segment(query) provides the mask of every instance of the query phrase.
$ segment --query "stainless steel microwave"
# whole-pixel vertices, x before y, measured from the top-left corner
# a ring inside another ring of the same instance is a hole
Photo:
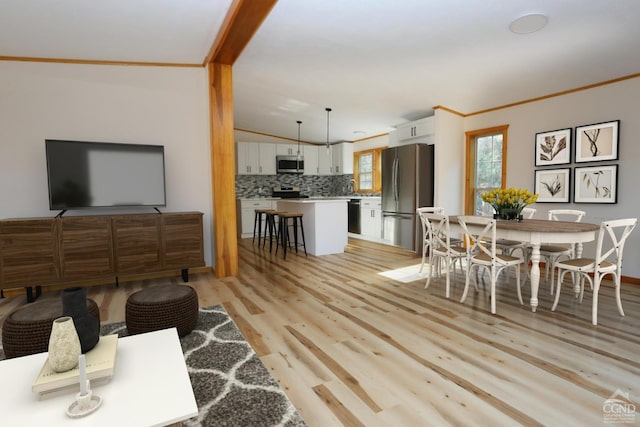
[[[276,167],[277,173],[304,173],[304,160],[302,155],[298,161],[298,156],[284,155],[277,155],[276,158]]]

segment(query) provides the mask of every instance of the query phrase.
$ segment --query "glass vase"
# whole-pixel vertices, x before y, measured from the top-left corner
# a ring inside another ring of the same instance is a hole
[[[504,220],[522,221],[521,209],[513,208],[504,208],[499,210],[494,216],[494,218]]]

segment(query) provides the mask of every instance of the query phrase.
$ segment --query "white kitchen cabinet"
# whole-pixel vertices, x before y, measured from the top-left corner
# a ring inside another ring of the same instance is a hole
[[[324,145],[318,147],[318,175],[333,175],[333,146],[329,146],[328,150]]]
[[[397,126],[397,137],[398,141],[402,141],[414,139],[424,138],[435,133],[435,118],[432,116],[410,122]]]
[[[259,174],[264,175],[276,175],[276,163],[275,144],[267,143],[259,143]]]
[[[240,142],[236,144],[237,175],[244,175],[256,173],[259,169],[259,150],[255,143],[244,143]]]
[[[361,201],[361,205],[360,209],[361,213],[361,235],[378,239],[382,237],[382,231],[381,198],[363,198]]]
[[[276,155],[297,155],[298,144],[275,144],[276,146]],[[301,156],[303,153],[303,146],[302,145],[300,146]]]
[[[308,145],[304,145],[304,151],[301,150],[304,156],[305,166],[305,175],[340,175],[353,173],[353,144],[349,143],[333,144],[327,149],[325,145],[312,146]]]
[[[275,144],[267,143],[243,142],[237,142],[236,147],[237,175],[276,175]]]
[[[352,143],[340,143],[332,146],[333,152],[332,156],[333,164],[333,174],[340,175],[349,174],[353,174],[353,152],[354,152]]]
[[[276,199],[237,199],[236,213],[240,216],[237,220],[237,229],[239,238],[247,238],[253,236],[255,213],[255,209],[275,209],[276,203]],[[263,217],[262,230],[264,230],[266,225],[264,221],[264,215]]]
[[[303,153],[304,163],[304,175],[318,175],[319,173],[318,169],[319,167],[318,163],[319,159],[319,147],[312,145],[304,145],[304,147],[301,147],[301,152]]]

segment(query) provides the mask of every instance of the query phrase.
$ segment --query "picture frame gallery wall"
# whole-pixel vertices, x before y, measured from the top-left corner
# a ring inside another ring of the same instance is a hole
[[[535,134],[535,154],[534,191],[539,195],[537,203],[570,203],[573,199],[573,203],[617,203],[617,187],[618,165],[609,163],[619,159],[619,136],[620,120],[609,121],[569,128],[540,132]],[[552,166],[563,165],[571,166],[573,160],[574,167],[553,168]],[[583,163],[597,163],[592,165],[578,165]]]

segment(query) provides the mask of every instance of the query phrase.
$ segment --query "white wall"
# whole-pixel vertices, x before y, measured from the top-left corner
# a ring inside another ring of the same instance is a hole
[[[63,139],[165,145],[167,206],[163,210],[168,212],[187,211],[200,211],[204,213],[205,263],[213,267],[212,204],[207,83],[207,73],[203,68],[145,67],[37,63],[0,61],[0,218],[22,217],[55,216],[58,211],[49,211],[44,139]],[[83,215],[88,211],[71,211],[64,215]],[[148,209],[127,211],[154,212]]]
[[[533,206],[537,209],[536,218],[545,218],[548,209],[571,208],[585,210],[587,214],[583,221],[598,223],[604,220],[640,216],[640,197],[638,197],[640,153],[640,121],[637,116],[640,109],[640,77],[611,84],[500,110],[465,118],[464,123],[464,131],[482,129],[500,125],[508,124],[507,186],[522,187],[534,191],[534,139],[536,133],[559,129],[579,126],[615,120],[620,120],[620,129],[619,160],[601,164],[618,164],[618,204],[572,204],[538,203]],[[625,248],[625,260],[623,274],[640,279],[640,232],[639,228],[633,232]],[[558,167],[571,167],[573,184],[573,169],[577,164],[558,165]],[[586,166],[591,164],[581,163],[577,166]],[[574,143],[575,134],[571,135]],[[464,138],[462,134],[461,139],[463,145]]]
[[[463,213],[463,208],[465,161],[464,140],[461,136],[463,132],[463,117],[441,109],[435,109],[435,127],[434,142],[435,148],[434,171],[435,180],[434,197],[434,205],[442,207],[449,213]],[[461,189],[461,191],[454,190]]]
[[[357,141],[353,143],[354,152],[368,150],[381,147],[385,147],[389,146],[389,134],[385,134],[378,136],[367,139],[361,141]]]
[[[275,136],[239,130],[235,129],[234,134],[235,142],[255,142],[272,143],[276,143],[297,144],[297,140],[288,139],[282,138]]]

